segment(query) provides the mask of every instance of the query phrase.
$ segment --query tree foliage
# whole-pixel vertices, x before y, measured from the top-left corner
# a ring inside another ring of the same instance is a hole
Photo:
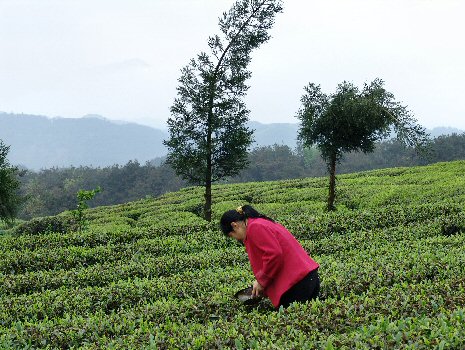
[[[211,221],[211,183],[223,178],[235,175],[247,165],[247,150],[252,141],[252,131],[247,128],[246,123],[249,113],[243,100],[248,88],[246,81],[252,74],[247,68],[251,60],[251,52],[269,39],[268,30],[272,27],[276,13],[282,12],[281,0],[238,0],[219,20],[220,35],[214,35],[208,39],[209,53],[202,52],[181,70],[181,76],[178,81],[177,96],[171,109],[171,116],[168,120],[170,138],[165,143],[169,151],[167,161],[182,178],[193,184],[205,186],[205,200],[204,215],[206,220]]]
[[[19,171],[16,167],[11,166],[7,158],[10,147],[5,145],[1,139],[0,142],[0,220],[9,223],[13,221],[17,214],[21,201],[18,191],[20,186],[20,183],[18,179]]]
[[[416,124],[416,120],[406,107],[395,101],[393,94],[385,90],[383,80],[376,79],[369,84],[365,84],[361,91],[351,83],[345,82],[339,84],[334,94],[327,95],[322,92],[320,87],[312,83],[305,87],[305,93],[301,99],[302,106],[296,114],[301,123],[298,137],[306,147],[317,145],[328,168],[330,176],[328,203],[327,210],[334,210],[336,163],[340,162],[344,153],[358,151],[366,153],[374,151],[376,142],[385,138],[390,135],[393,130],[396,134],[397,140],[409,146],[414,146],[418,149],[425,149],[428,142],[428,137],[424,128]]]
[[[87,221],[85,215],[85,211],[89,208],[88,201],[93,199],[97,193],[101,192],[100,186],[95,189],[91,190],[79,190],[76,195],[78,201],[76,209],[72,211],[73,216],[75,221],[76,227],[79,232],[83,231],[87,226]]]

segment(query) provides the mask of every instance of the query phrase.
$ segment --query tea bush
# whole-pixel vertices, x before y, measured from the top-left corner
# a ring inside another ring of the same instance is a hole
[[[387,169],[338,176],[337,212],[324,212],[327,188],[325,177],[269,182],[213,186],[213,223],[207,223],[196,214],[203,197],[202,188],[191,187],[159,197],[113,206],[89,209],[86,215],[89,227],[81,231],[65,228],[67,214],[24,223],[16,234],[0,235],[0,349],[7,349],[278,349],[380,349],[391,348],[414,349],[460,349],[465,347],[465,162],[449,162],[423,167]],[[275,310],[265,298],[255,307],[244,306],[232,297],[236,291],[251,284],[254,279],[243,247],[219,233],[218,220],[223,212],[247,202],[287,226],[312,256],[320,263],[321,291],[319,299],[303,304],[293,304],[287,309]]]

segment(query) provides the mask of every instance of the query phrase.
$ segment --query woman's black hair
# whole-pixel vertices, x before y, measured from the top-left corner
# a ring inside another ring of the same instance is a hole
[[[245,205],[234,210],[230,210],[225,212],[222,216],[220,222],[221,229],[224,234],[228,235],[232,230],[231,222],[243,221],[249,218],[262,218],[274,222],[274,220],[260,213],[251,206],[249,205]]]

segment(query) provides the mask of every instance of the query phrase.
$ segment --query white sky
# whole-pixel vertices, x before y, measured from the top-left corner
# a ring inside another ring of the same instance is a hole
[[[176,87],[181,68],[206,47],[208,36],[218,33],[217,18],[231,7],[235,0],[0,0],[0,111],[66,117],[80,117],[87,114],[99,114],[109,119],[126,120],[162,128],[169,116],[169,109],[176,95]],[[387,89],[395,94],[396,99],[407,105],[424,127],[447,126],[465,129],[465,39],[465,0],[284,0],[284,12],[277,16],[271,40],[254,52],[250,68],[253,74],[246,102],[251,112],[250,119],[262,122],[299,122],[294,116],[299,107],[303,87],[310,82],[320,84],[324,92],[333,93],[338,83],[347,80],[359,86],[378,77],[385,80]]]

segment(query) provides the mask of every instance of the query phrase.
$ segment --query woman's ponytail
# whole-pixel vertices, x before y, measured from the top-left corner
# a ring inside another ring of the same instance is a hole
[[[249,218],[262,218],[274,222],[274,220],[260,213],[251,206],[249,205],[245,205],[239,207],[234,210],[230,210],[225,212],[221,218],[220,222],[220,226],[223,233],[227,236],[232,230],[231,222],[244,221]]]
[[[270,218],[265,215],[260,213],[251,206],[249,205],[245,205],[241,207],[244,214],[246,218],[261,218],[274,222],[274,220]]]

